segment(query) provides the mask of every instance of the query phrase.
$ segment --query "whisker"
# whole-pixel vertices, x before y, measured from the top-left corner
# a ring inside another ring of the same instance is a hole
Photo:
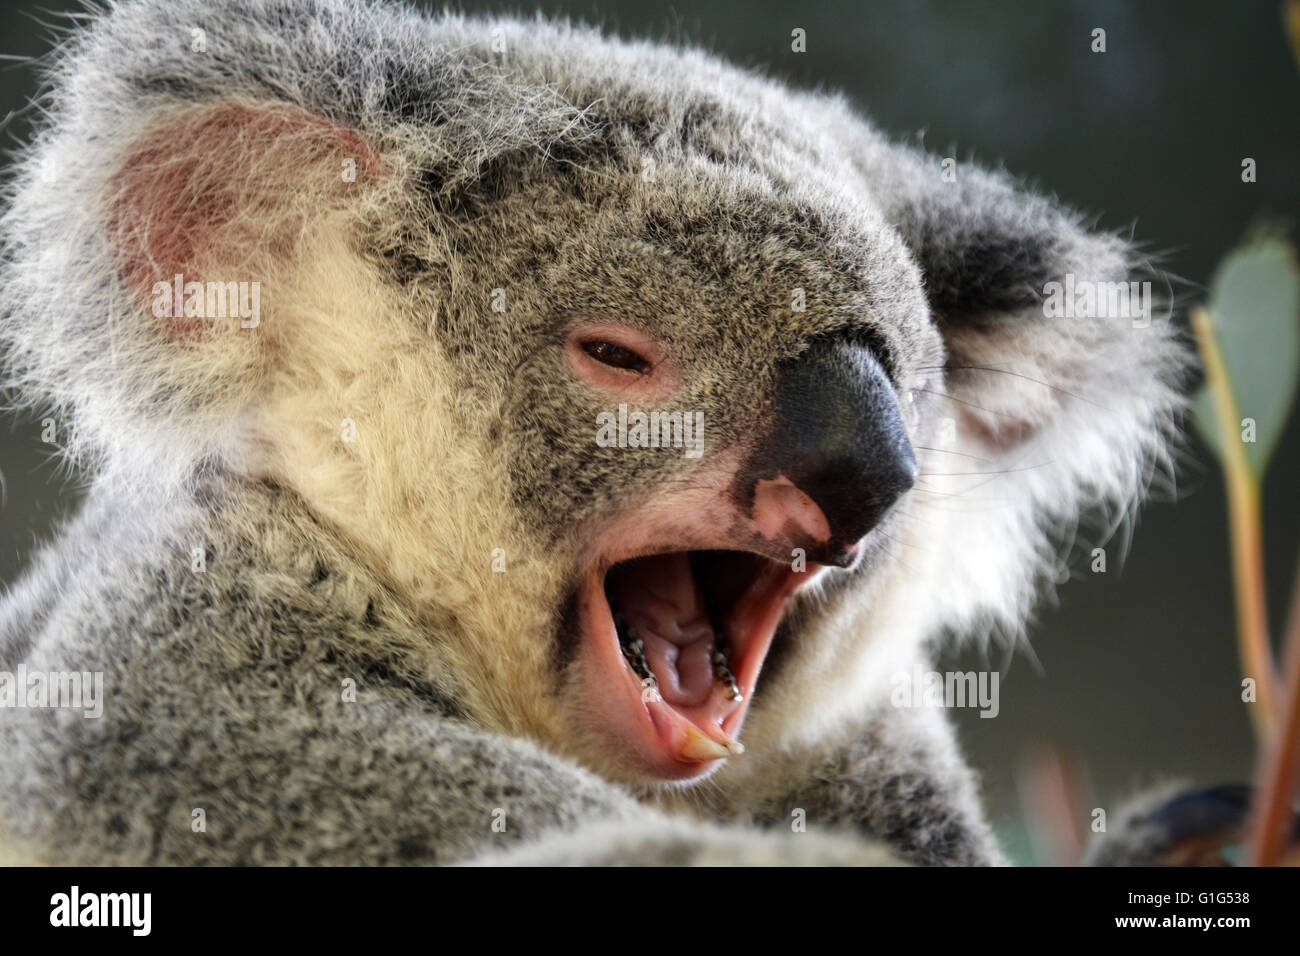
[[[951,365],[947,366],[922,366],[921,369],[945,368],[946,370],[981,371],[995,372],[1014,377],[1039,385],[1050,390],[1070,397],[1095,407],[1105,409],[1106,407],[1069,390],[1026,374],[992,366],[972,365]]]
[[[985,458],[968,453],[961,452],[927,446],[913,445],[913,448],[919,450],[943,453],[963,457],[982,462],[991,462],[992,459]]]
[[[924,553],[928,553],[933,550],[922,546],[904,541],[890,534],[881,528],[880,534],[884,537],[903,547],[909,548]]]
[[[924,478],[948,476],[988,476],[992,477],[1034,470],[1053,464],[1050,461],[1020,468],[1003,469],[992,471],[960,472],[924,472],[918,474],[918,478]]]
[[[1016,418],[1016,416],[1008,412],[1002,412],[987,408],[969,400],[962,399],[942,391],[933,389],[921,388],[917,388],[916,391],[928,394],[938,395],[939,397],[994,415],[1010,418]]]

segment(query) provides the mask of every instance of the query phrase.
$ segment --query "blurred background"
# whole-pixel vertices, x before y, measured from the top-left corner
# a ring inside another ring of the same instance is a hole
[[[464,11],[543,11],[600,24],[621,34],[684,39],[803,86],[842,89],[882,128],[902,138],[920,132],[933,152],[1004,165],[1113,229],[1132,229],[1199,298],[1217,263],[1260,216],[1292,222],[1300,203],[1300,83],[1275,0],[1199,0],[957,3],[911,0],[806,4],[776,0],[735,0],[675,6],[631,0],[580,0],[534,4],[466,3]],[[1126,793],[1168,779],[1204,784],[1249,781],[1254,745],[1240,690],[1222,482],[1215,460],[1194,435],[1181,459],[1177,491],[1146,507],[1122,568],[1111,546],[1108,573],[1092,574],[1084,560],[1032,626],[1032,653],[969,649],[943,662],[950,669],[1001,669],[1001,709],[997,719],[980,719],[974,709],[954,714],[968,757],[983,777],[986,800],[1006,849],[1018,862],[1036,859],[1019,784],[1027,758],[1049,746],[1081,768],[1084,806],[1113,809]],[[0,413],[0,585],[14,581],[37,542],[79,501],[77,483],[59,477],[36,420]],[[0,115],[13,114],[1,133],[6,148],[23,139],[29,126],[23,109],[36,87],[36,69],[18,59],[45,53],[59,11],[79,8],[65,0],[0,0]],[[1271,622],[1278,631],[1297,558],[1300,475],[1300,421],[1293,415],[1264,487],[1266,552]],[[1241,182],[1241,161],[1257,160],[1257,182]],[[791,52],[791,30],[806,30],[806,53]],[[1095,28],[1106,30],[1106,52],[1090,51]]]

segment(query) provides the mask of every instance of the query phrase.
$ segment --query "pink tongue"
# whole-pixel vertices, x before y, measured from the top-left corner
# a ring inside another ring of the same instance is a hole
[[[689,706],[704,703],[715,685],[711,657],[714,646],[714,632],[686,553],[676,553],[638,562],[632,574],[623,575],[611,582],[611,596],[616,607],[622,612],[626,626],[630,626],[643,641],[647,660],[658,680],[660,693],[671,704]]]

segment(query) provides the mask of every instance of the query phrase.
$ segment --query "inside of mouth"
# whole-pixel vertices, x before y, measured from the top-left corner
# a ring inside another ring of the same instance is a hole
[[[741,599],[759,577],[763,565],[773,563],[757,555],[728,551],[689,551],[647,556],[616,564],[605,578],[605,590],[622,650],[629,667],[643,683],[650,679],[665,701],[683,711],[703,707],[718,696],[739,703],[748,691],[737,680],[737,663],[743,656],[750,636],[739,627],[734,612]]]

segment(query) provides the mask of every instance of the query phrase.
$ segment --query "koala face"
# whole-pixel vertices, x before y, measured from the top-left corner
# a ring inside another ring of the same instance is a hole
[[[605,196],[596,181],[581,184],[583,203],[558,216],[572,237],[551,251],[547,267],[529,277],[539,320],[502,386],[501,432],[515,454],[510,465],[511,501],[520,518],[572,557],[553,659],[567,705],[608,757],[653,780],[699,777],[740,748],[736,737],[786,605],[830,568],[854,569],[876,544],[918,471],[912,444],[922,433],[943,362],[943,343],[929,314],[918,269],[897,233],[864,201],[827,215],[817,197],[732,187],[722,170],[695,177],[660,160],[655,182],[607,171]],[[517,211],[507,205],[487,228],[504,230]],[[503,321],[502,342],[518,332]]]

